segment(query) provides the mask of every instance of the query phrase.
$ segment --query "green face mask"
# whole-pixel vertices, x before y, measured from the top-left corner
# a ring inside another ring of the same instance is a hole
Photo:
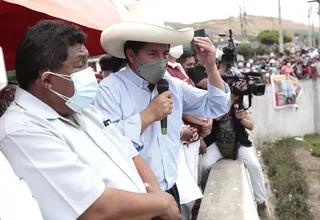
[[[152,84],[157,84],[161,78],[162,79],[164,77],[167,67],[167,61],[163,59],[159,59],[161,60],[157,60],[144,63],[140,64],[141,65],[137,68],[137,72],[139,76],[140,76],[147,81]]]

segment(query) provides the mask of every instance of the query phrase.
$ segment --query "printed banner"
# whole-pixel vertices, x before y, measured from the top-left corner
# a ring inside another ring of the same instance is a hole
[[[273,98],[274,108],[277,109],[281,109],[289,107],[298,107],[297,103],[297,99],[298,99],[301,93],[301,85],[299,82],[299,80],[291,76],[281,75],[271,76],[271,81],[273,94]]]

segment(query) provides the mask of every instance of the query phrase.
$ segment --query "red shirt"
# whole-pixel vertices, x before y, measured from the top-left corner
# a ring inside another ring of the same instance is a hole
[[[187,83],[190,85],[195,86],[195,85],[192,80],[187,77],[185,73],[182,72],[183,68],[182,70],[182,66],[180,70],[179,66],[176,66],[174,67],[170,65],[168,65],[167,70],[170,74],[172,76],[176,78],[178,78]]]

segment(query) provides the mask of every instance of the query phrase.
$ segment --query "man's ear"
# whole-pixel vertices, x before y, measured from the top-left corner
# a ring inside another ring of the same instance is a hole
[[[134,59],[135,55],[133,51],[131,49],[127,49],[125,52],[128,59],[129,63],[134,63]]]
[[[49,90],[53,89],[52,88],[52,85],[49,80],[49,79],[51,76],[50,72],[49,74],[49,69],[45,69],[47,70],[40,70],[40,82],[43,88],[45,88]]]

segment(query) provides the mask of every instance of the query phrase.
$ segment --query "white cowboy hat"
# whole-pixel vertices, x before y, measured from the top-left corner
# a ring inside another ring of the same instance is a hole
[[[168,44],[172,47],[189,43],[193,40],[194,32],[192,28],[185,28],[180,30],[176,30],[170,27],[164,27],[164,21],[160,20],[161,15],[157,16],[160,10],[155,11],[151,9],[156,7],[147,4],[147,1],[141,1],[129,7],[129,12],[126,21],[108,27],[102,32],[100,41],[103,48],[106,52],[115,57],[121,58],[125,58],[124,49],[124,44],[128,41],[135,41],[155,43]]]

